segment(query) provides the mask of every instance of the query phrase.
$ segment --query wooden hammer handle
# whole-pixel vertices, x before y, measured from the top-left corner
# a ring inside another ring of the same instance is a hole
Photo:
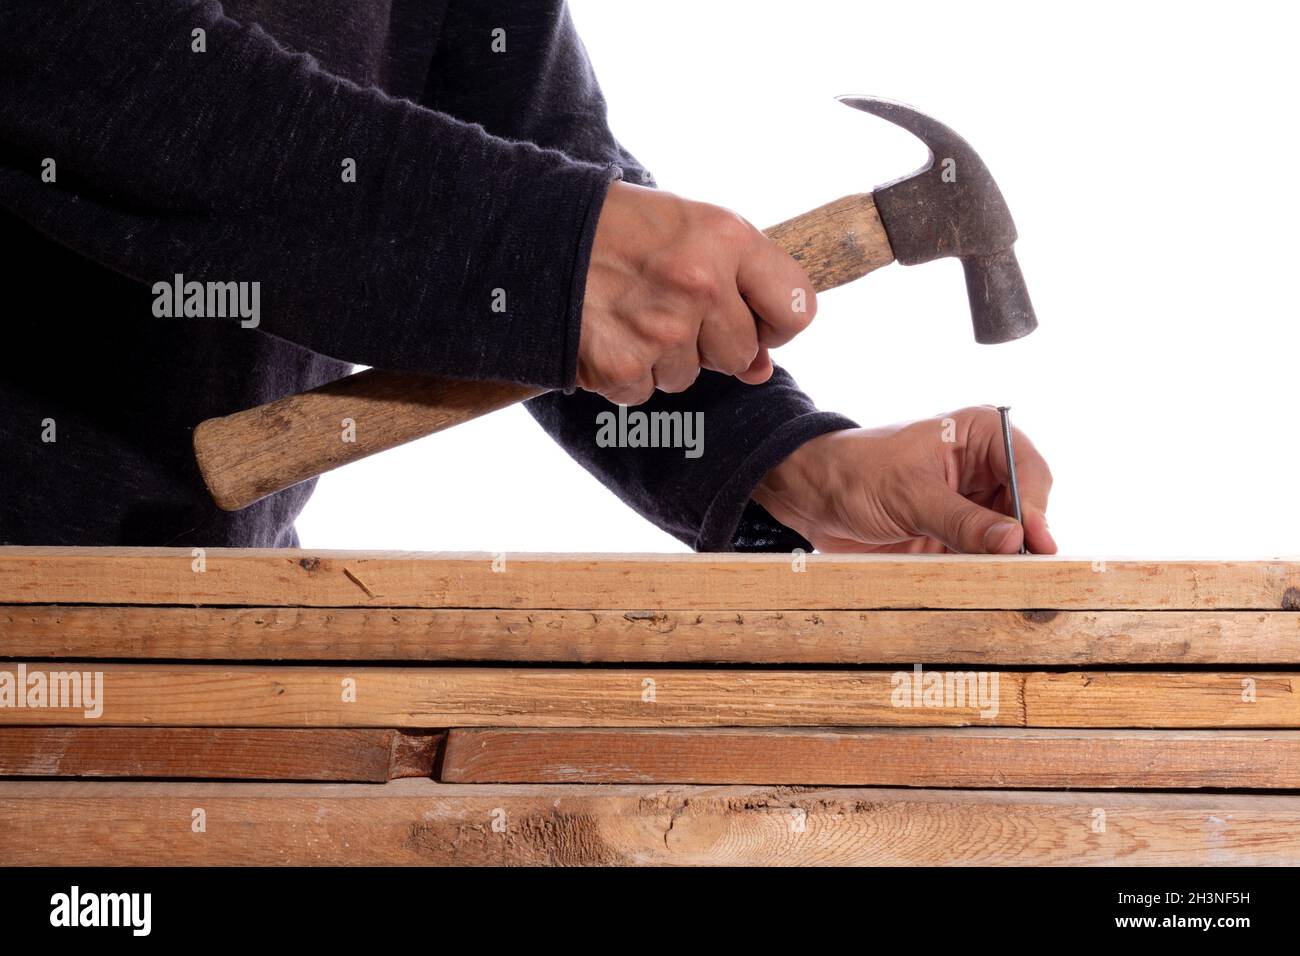
[[[266,496],[333,469],[541,394],[544,390],[512,383],[468,381],[372,369],[347,376],[305,393],[288,396],[268,404],[199,423],[192,439],[202,477],[219,508],[230,511],[241,509]],[[892,251],[870,193],[842,198],[766,230],[766,234],[800,263],[818,292],[847,283],[893,261]]]

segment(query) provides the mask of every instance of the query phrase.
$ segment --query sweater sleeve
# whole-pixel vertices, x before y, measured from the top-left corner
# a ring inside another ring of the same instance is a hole
[[[560,151],[490,134],[477,125],[330,74],[310,55],[288,52],[259,27],[230,19],[215,0],[4,0],[0,19],[0,204],[67,247],[139,281],[259,282],[261,330],[338,359],[393,369],[505,380],[552,388],[573,384],[587,254],[604,192],[620,172],[613,156],[582,161]]]
[[[618,421],[619,409],[596,394],[551,392],[527,403],[529,411],[568,454],[636,511],[697,551],[778,551],[812,547],[804,538],[777,522],[749,497],[765,473],[806,441],[826,432],[855,427],[853,420],[820,410],[779,367],[769,382],[755,387],[716,373],[704,372],[693,387],[676,396],[657,392],[649,402],[627,412],[656,416],[689,415],[702,429],[699,455],[689,458],[682,447],[628,447],[603,441],[600,422]],[[475,120],[497,135],[531,140],[589,163],[617,163],[628,181],[654,186],[653,176],[619,144],[608,127],[605,101],[565,5],[558,0],[507,4],[508,15],[497,5],[453,0],[443,23],[441,43],[430,76],[425,102],[434,108]],[[484,38],[497,28],[504,31],[505,49],[489,55]]]
[[[828,432],[856,427],[854,421],[837,414],[819,411],[784,370],[777,368],[769,382],[754,387],[714,372],[703,372],[693,387],[679,394],[655,393],[651,400],[634,408],[618,408],[592,392],[550,393],[528,402],[529,410],[568,453],[641,515],[698,551],[766,551],[813,550],[806,540],[774,519],[749,497],[766,472],[808,440]]]

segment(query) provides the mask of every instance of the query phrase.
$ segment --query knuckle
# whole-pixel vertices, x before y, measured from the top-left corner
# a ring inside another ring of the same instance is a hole
[[[681,293],[694,297],[698,297],[711,295],[715,287],[715,279],[710,270],[692,258],[681,258],[667,266],[667,276],[668,284]]]
[[[685,321],[681,316],[667,316],[655,326],[652,334],[655,341],[660,347],[666,350],[675,350],[684,348],[693,344],[697,336],[697,330],[692,322]]]
[[[730,244],[743,244],[751,240],[754,231],[752,226],[740,215],[725,208],[717,207],[714,212],[709,228],[711,235],[717,240]]]
[[[655,386],[651,382],[628,389],[627,398],[624,404],[633,405],[639,405],[648,401],[653,395],[655,391]]]
[[[985,405],[966,406],[953,411],[945,413],[940,418],[950,418],[965,424],[974,424],[985,420],[1000,424],[999,414],[995,405],[987,404]]]
[[[660,390],[672,394],[684,392],[692,386],[698,377],[699,371],[697,368],[694,373],[689,375],[681,374],[675,376],[663,382],[658,386]]]
[[[732,351],[729,355],[725,356],[720,364],[724,367],[718,369],[728,375],[735,375],[745,371],[752,365],[758,354],[758,348],[755,344],[753,347]]]
[[[610,358],[605,362],[603,370],[603,377],[608,384],[615,387],[632,385],[644,377],[645,371],[643,363],[630,356],[615,356]]]
[[[712,356],[705,359],[705,367],[713,371],[729,376],[733,376],[747,368],[749,363],[741,364],[738,358],[733,355],[727,356]]]

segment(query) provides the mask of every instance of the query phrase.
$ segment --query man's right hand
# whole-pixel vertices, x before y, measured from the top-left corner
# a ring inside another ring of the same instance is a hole
[[[788,341],[810,323],[816,312],[815,294],[807,276],[793,259],[746,220],[726,209],[684,199],[663,191],[616,182],[611,185],[600,214],[587,277],[579,347],[577,385],[618,404],[635,405],[648,400],[656,389],[678,393],[692,386],[702,367],[734,376],[752,385],[767,381],[773,370],[767,351]]]

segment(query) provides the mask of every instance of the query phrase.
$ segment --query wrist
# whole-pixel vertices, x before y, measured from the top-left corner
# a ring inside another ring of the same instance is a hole
[[[836,458],[832,448],[851,432],[847,429],[820,435],[804,443],[763,476],[751,497],[778,521],[807,538],[812,529],[822,524],[826,502],[834,497],[831,491],[835,483],[832,465]]]

